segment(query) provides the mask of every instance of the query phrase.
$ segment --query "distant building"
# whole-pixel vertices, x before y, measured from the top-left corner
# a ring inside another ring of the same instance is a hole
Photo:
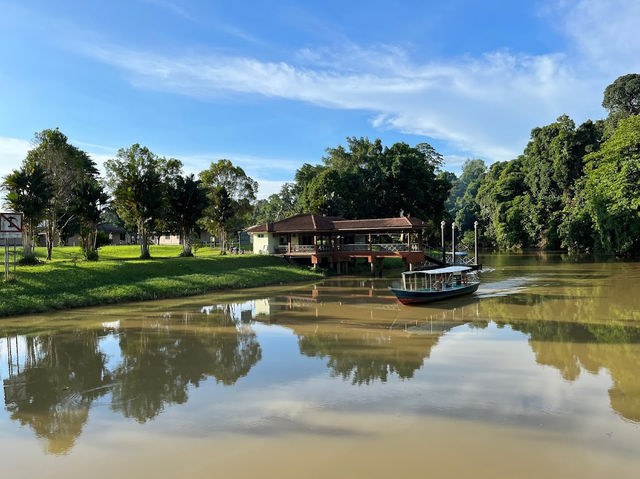
[[[253,236],[253,250],[255,254],[264,254],[279,255],[296,259],[310,259],[313,265],[323,264],[334,265],[340,270],[341,264],[355,258],[366,258],[372,264],[372,273],[385,257],[400,257],[408,264],[422,263],[425,259],[422,247],[422,234],[426,224],[418,218],[407,217],[351,220],[337,217],[328,217],[310,213],[297,215],[280,221],[253,226],[246,231]]]

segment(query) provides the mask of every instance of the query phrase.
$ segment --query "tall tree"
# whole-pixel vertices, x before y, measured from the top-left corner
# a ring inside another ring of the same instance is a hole
[[[232,228],[232,220],[234,216],[234,203],[224,186],[220,186],[212,190],[207,193],[209,203],[204,212],[201,222],[206,229],[213,234],[217,235],[221,242],[221,246],[222,254],[225,254],[227,235]]]
[[[627,74],[617,78],[613,83],[607,86],[604,92],[604,96],[602,106],[609,111],[609,116],[617,116],[619,119],[634,115],[640,114],[640,74]]]
[[[601,252],[627,255],[640,252],[640,116],[632,116],[619,122],[618,126],[609,139],[604,143],[599,151],[590,154],[585,157],[587,171],[583,191],[595,234],[596,248]]]
[[[258,188],[257,182],[248,176],[241,167],[234,166],[230,160],[222,159],[217,162],[212,162],[209,169],[200,172],[200,178],[206,190],[211,207],[205,210],[202,222],[211,234],[215,234],[223,231],[223,235],[237,229],[247,226],[251,220],[251,215]],[[223,225],[220,221],[220,209],[228,196],[230,207],[225,207],[221,210],[228,211],[230,216],[224,220]],[[215,213],[215,217],[209,216]]]
[[[96,246],[97,236],[97,229],[100,219],[102,207],[107,204],[108,198],[102,186],[97,180],[90,178],[77,185],[74,189],[70,209],[77,219],[80,226],[81,245],[83,253],[86,259],[91,260],[98,260],[98,255]]]
[[[46,174],[43,168],[37,164],[29,166],[23,165],[20,169],[15,170],[4,178],[2,188],[7,192],[6,199],[6,205],[14,211],[23,213],[23,231],[22,235],[23,255],[26,259],[33,255],[34,245],[34,237],[38,224],[44,219],[47,206],[53,193],[51,184],[47,181]]]
[[[55,238],[59,236],[60,231],[73,217],[70,208],[73,191],[77,185],[88,179],[97,177],[98,171],[95,164],[87,154],[69,143],[67,137],[57,128],[43,130],[35,134],[36,147],[28,152],[25,162],[26,167],[32,167],[37,164],[44,169],[48,181],[52,187],[52,192],[45,213],[45,233],[47,252],[47,260],[50,260]]]
[[[207,205],[207,201],[206,192],[202,186],[201,181],[196,179],[193,174],[186,176],[177,175],[169,184],[168,189],[169,217],[168,221],[174,231],[180,235],[182,244],[182,251],[181,256],[189,257],[193,256],[192,249],[192,240],[197,228],[197,222],[202,216],[203,212]]]
[[[137,143],[126,149],[120,149],[114,159],[108,160],[105,164],[108,182],[118,214],[130,228],[135,228],[140,236],[141,258],[145,259],[150,257],[149,250],[149,237],[166,210],[166,187],[170,178],[179,173],[182,164],[177,160],[161,158],[154,154],[146,147],[142,147]]]
[[[412,147],[404,143],[397,143],[389,148],[383,147],[379,139],[372,142],[367,138],[347,138],[347,147],[327,148],[327,155],[323,160],[325,165],[314,167],[305,164],[296,174],[299,194],[298,199],[300,210],[350,218],[387,217],[402,215],[416,216],[434,222],[442,216],[444,203],[451,184],[444,176],[438,175],[442,157],[429,145],[425,143]]]

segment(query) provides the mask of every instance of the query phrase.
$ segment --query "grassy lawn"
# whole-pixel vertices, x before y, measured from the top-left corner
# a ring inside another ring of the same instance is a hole
[[[288,266],[280,259],[268,256],[238,255],[219,256],[219,251],[206,248],[201,249],[196,258],[183,258],[175,257],[180,251],[180,246],[151,246],[151,255],[156,257],[150,260],[135,259],[139,252],[139,247],[118,246],[101,248],[99,262],[72,261],[72,257],[82,258],[79,248],[70,247],[54,248],[52,261],[42,265],[32,266],[18,266],[16,280],[8,283],[0,282],[0,316],[136,300],[146,300],[193,295],[219,289],[244,288],[298,281],[312,281],[323,276],[308,269]],[[38,255],[43,254],[44,248],[38,248]]]
[[[99,249],[99,256],[100,260],[127,260],[138,259],[140,255],[140,245],[124,245],[122,246],[104,246]],[[75,257],[81,261],[83,257],[80,247],[67,246],[54,248],[52,252],[52,261],[70,261]],[[180,245],[150,245],[150,253],[153,258],[166,258],[177,257],[183,249]],[[197,257],[213,256],[221,254],[219,248],[215,248],[203,247],[196,252]],[[40,259],[44,261],[46,257],[46,248],[40,247],[36,249],[36,256]],[[18,255],[21,256],[21,248],[18,248]]]

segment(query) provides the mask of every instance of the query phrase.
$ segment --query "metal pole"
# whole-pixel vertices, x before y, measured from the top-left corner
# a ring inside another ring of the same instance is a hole
[[[452,263],[450,264],[455,264],[455,229],[456,225],[454,221],[452,224]]]
[[[8,281],[9,277],[9,249],[8,238],[5,238],[5,248],[4,255],[5,253],[4,262],[4,274],[5,272],[4,277],[5,281]]]
[[[444,220],[442,221],[441,222],[441,239],[442,259],[442,263],[446,263],[445,243],[444,230],[444,228],[446,224]]]
[[[476,266],[479,265],[478,252],[478,221],[474,221],[474,238],[475,262]]]

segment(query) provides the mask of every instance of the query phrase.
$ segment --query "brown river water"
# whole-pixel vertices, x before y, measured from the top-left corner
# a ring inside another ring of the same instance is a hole
[[[3,477],[91,478],[260,477],[294,478],[487,477],[640,477],[640,263],[577,262],[559,254],[485,255],[481,287],[475,295],[424,306],[402,306],[387,291],[393,277],[378,279],[352,276],[332,278],[316,284],[288,285],[179,299],[75,310],[0,320],[0,378],[3,384],[0,412],[0,465]]]

